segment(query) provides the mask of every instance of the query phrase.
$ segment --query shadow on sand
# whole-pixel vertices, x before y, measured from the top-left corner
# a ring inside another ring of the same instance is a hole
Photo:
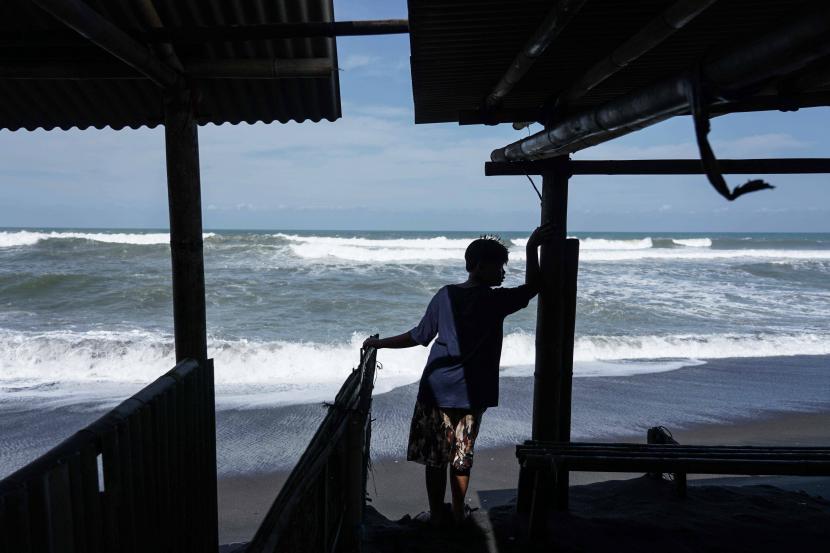
[[[472,513],[472,523],[461,528],[439,530],[411,520],[390,521],[371,507],[367,508],[365,552],[517,552],[521,551],[620,552],[666,551],[677,552],[721,551],[740,552],[825,552],[830,539],[830,501],[799,491],[788,491],[769,485],[724,486],[693,485],[684,500],[676,496],[673,483],[643,478],[610,482],[571,487],[571,512],[552,514],[548,521],[548,537],[543,543],[529,544],[522,539],[514,503],[510,502]],[[506,497],[506,489],[479,493],[483,505],[496,503]]]

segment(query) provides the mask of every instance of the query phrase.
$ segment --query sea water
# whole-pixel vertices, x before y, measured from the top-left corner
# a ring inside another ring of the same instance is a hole
[[[431,296],[443,285],[465,280],[463,251],[476,232],[307,232],[213,231],[205,234],[206,291],[210,357],[215,358],[218,404],[238,407],[314,401],[330,397],[357,361],[359,345],[369,334],[394,335],[416,326]],[[830,234],[667,234],[577,233],[580,243],[575,359],[575,376],[623,375],[676,369],[712,358],[830,353]],[[0,397],[28,395],[56,401],[116,400],[173,366],[169,235],[159,231],[8,230],[0,231]],[[530,375],[534,356],[535,303],[506,320],[502,368],[504,375]],[[383,352],[379,391],[418,380],[427,354],[425,347]],[[505,287],[523,283],[527,233],[501,233],[510,253]]]
[[[369,334],[394,335],[416,326],[431,296],[443,285],[465,280],[463,252],[477,232],[342,232],[217,230],[204,233],[209,355],[215,359],[218,410],[223,411],[270,409],[330,400],[358,359],[360,343]],[[830,354],[830,234],[575,233],[580,245],[574,374],[578,378],[624,377],[693,368],[713,359]],[[74,406],[97,410],[116,404],[174,365],[169,236],[159,230],[0,229],[0,406],[39,409]],[[534,369],[535,300],[530,307],[506,319],[501,371],[504,377],[529,377]],[[383,350],[375,392],[380,394],[419,380],[427,349]],[[505,287],[523,283],[527,232],[502,232],[501,238],[510,251]]]

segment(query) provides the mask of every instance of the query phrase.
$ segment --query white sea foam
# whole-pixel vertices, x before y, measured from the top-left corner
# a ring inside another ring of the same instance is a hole
[[[273,236],[289,241],[289,247],[294,254],[304,259],[341,260],[369,263],[378,262],[407,262],[453,260],[463,259],[464,250],[473,238],[465,239],[451,239],[444,237],[417,239],[379,239],[307,236],[293,235],[279,233]]]
[[[672,239],[672,242],[677,245],[688,247],[703,248],[707,248],[712,246],[712,241],[708,238],[691,238],[687,239]]]
[[[653,247],[653,240],[649,237],[640,239],[614,240],[615,239],[584,238],[580,239],[580,250],[598,250],[602,251],[617,250],[639,250],[648,249]],[[526,238],[516,239],[511,239],[511,243],[516,246],[524,248],[529,240]]]
[[[634,250],[646,250],[653,247],[653,243],[651,237],[647,237],[642,239],[620,240],[616,240],[593,238],[584,238],[580,240],[580,250],[585,251],[590,251],[594,250],[601,251],[617,251],[621,250],[625,251]]]
[[[762,249],[721,250],[700,247],[698,248],[656,248],[648,250],[632,251],[580,251],[580,261],[593,262],[653,260],[696,260],[700,261],[715,260],[804,260],[830,260],[830,250],[798,250]]]
[[[273,236],[289,241],[290,253],[302,259],[338,263],[439,263],[462,260],[466,247],[473,238],[453,239],[442,237],[418,239],[381,239],[309,236],[278,234]],[[580,240],[580,262],[600,262],[654,260],[726,260],[735,259],[782,260],[830,260],[830,250],[745,249],[727,250],[712,250],[710,238],[672,239],[681,248],[655,248],[651,237],[639,239],[617,240],[594,238],[584,238]],[[527,238],[510,239],[510,260],[515,261],[524,261]]]
[[[0,331],[0,397],[25,396],[52,397],[66,401],[68,395],[75,395],[74,401],[98,394],[109,400],[123,399],[123,395],[107,396],[126,387],[135,390],[159,376],[175,364],[171,336],[144,331],[122,332],[64,332],[30,333]],[[356,363],[362,334],[355,333],[349,341],[337,343],[294,342],[282,341],[212,340],[208,351],[215,360],[215,376],[220,404],[237,406],[303,402],[330,399]],[[579,337],[575,345],[575,377],[618,376],[670,370],[699,363],[701,359],[736,357],[760,357],[805,354],[830,354],[830,336],[815,334],[785,335],[761,334],[753,335],[604,336]],[[383,365],[377,381],[377,393],[418,380],[429,350],[418,347],[404,350],[382,350],[378,356]],[[515,332],[505,336],[502,359],[504,375],[531,376],[534,359],[534,337],[531,333]]]
[[[107,243],[145,245],[168,244],[170,239],[168,233],[116,233],[112,232],[100,233],[76,232],[44,232],[22,231],[2,231],[0,235],[0,248],[31,246],[43,240],[78,239]],[[204,233],[203,238],[215,237],[215,233]]]

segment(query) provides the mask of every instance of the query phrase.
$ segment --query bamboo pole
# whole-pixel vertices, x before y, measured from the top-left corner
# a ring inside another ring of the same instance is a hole
[[[175,344],[177,362],[190,357],[202,363],[207,359],[205,295],[198,136],[192,100],[187,90],[168,95],[165,99],[165,133],[172,267]]]

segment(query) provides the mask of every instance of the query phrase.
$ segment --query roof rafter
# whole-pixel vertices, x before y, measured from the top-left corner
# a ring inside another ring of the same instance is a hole
[[[183,63],[184,76],[196,79],[273,79],[296,78],[329,78],[335,68],[330,58],[252,58],[250,59],[218,60],[188,60]],[[0,79],[31,80],[74,80],[93,79],[110,80],[114,79],[131,80],[145,80],[147,76],[126,65],[115,62],[62,62],[20,63],[0,62]]]
[[[121,29],[137,42],[152,44],[198,44],[214,42],[243,42],[257,40],[351,36],[370,36],[409,33],[409,25],[406,19],[389,20],[336,21],[328,22],[267,23],[263,24],[178,27],[151,25],[150,29]],[[42,31],[27,30],[26,32],[7,33],[0,35],[0,46],[55,45],[71,45],[77,42],[76,34],[72,33],[64,33],[56,30]]]
[[[177,88],[184,85],[183,77],[173,68],[157,59],[153,53],[145,46],[136,41],[121,29],[96,12],[81,0],[31,0],[36,4],[62,22],[106,51],[143,74],[162,88]]]
[[[550,11],[545,19],[514,59],[492,91],[486,98],[484,102],[484,111],[496,107],[521,79],[544,52],[552,42],[563,30],[587,0],[558,0],[555,7]]]

